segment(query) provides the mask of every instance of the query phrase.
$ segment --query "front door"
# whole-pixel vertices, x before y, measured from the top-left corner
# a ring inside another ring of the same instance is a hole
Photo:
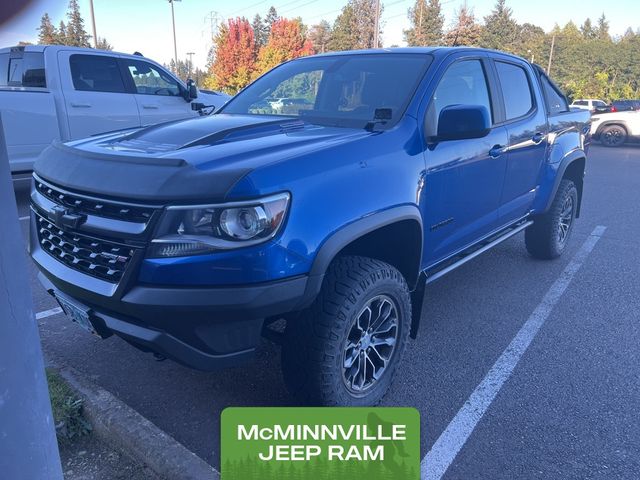
[[[124,66],[123,71],[129,76],[127,80],[132,82],[141,119],[142,125],[150,125],[172,120],[188,118],[199,114],[192,110],[190,105],[183,97],[184,89],[175,78],[155,64],[144,60],[140,60],[123,57],[122,61]]]
[[[467,246],[496,229],[498,225],[498,212],[506,167],[507,130],[504,126],[493,127],[486,137],[468,140],[438,141],[429,144],[425,152],[426,172],[424,190],[424,267],[428,267]],[[425,138],[435,137],[440,110],[451,105],[482,105],[491,113],[494,124],[495,109],[491,99],[487,72],[489,64],[482,58],[460,59],[449,66],[441,77],[432,97],[425,118]]]
[[[101,53],[81,54],[68,51],[60,51],[58,57],[63,95],[67,115],[70,139],[78,139],[105,132],[140,126],[140,118],[134,96],[126,90],[116,56]]]

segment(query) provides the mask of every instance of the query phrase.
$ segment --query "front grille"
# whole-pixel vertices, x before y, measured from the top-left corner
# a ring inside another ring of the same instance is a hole
[[[82,195],[78,195],[64,191],[58,188],[48,184],[35,177],[35,187],[38,192],[53,202],[76,210],[80,210],[84,213],[97,215],[103,217],[125,221],[143,223],[147,223],[151,218],[154,212],[154,207],[137,206],[99,199],[95,199]]]
[[[109,282],[116,283],[121,279],[127,266],[130,262],[134,253],[133,247],[62,230],[40,215],[36,214],[36,220],[38,240],[43,250],[53,257],[72,268],[86,274]]]

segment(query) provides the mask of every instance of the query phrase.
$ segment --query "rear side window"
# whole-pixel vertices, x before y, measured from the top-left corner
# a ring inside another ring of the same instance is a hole
[[[574,102],[574,105],[587,106],[588,106],[588,102],[584,100],[579,100]]]
[[[544,95],[548,111],[551,115],[569,111],[569,107],[566,98],[554,84],[549,79],[546,75],[540,75]],[[578,101],[576,104],[580,104]]]
[[[14,86],[19,87],[42,88],[46,88],[46,82],[44,62],[44,55],[40,52],[13,52],[10,54],[4,54],[0,56],[0,73],[2,77],[0,80],[0,86]]]
[[[507,121],[521,117],[527,114],[533,107],[533,100],[529,81],[527,73],[524,68],[510,63],[496,61],[496,66],[499,79],[503,94],[506,118]]]
[[[120,93],[125,93],[125,88],[118,64],[117,58],[108,56],[94,55],[75,54],[70,56],[70,66],[74,88],[81,91],[90,91]]]

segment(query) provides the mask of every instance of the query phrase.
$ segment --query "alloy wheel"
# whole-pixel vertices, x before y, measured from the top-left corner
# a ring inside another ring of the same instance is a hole
[[[387,369],[393,356],[398,339],[399,329],[399,322],[398,309],[394,301],[387,295],[378,295],[369,300],[356,316],[350,329],[344,345],[342,362],[343,370],[343,380],[347,389],[352,395],[359,396],[363,395],[379,381]]]

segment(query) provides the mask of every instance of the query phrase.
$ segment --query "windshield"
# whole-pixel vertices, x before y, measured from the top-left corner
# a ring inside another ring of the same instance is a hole
[[[309,57],[284,64],[267,73],[243,90],[222,109],[221,113],[234,114],[271,115],[299,118],[309,122],[325,125],[362,128],[377,118],[388,127],[400,119],[432,59],[426,54],[367,54]]]

